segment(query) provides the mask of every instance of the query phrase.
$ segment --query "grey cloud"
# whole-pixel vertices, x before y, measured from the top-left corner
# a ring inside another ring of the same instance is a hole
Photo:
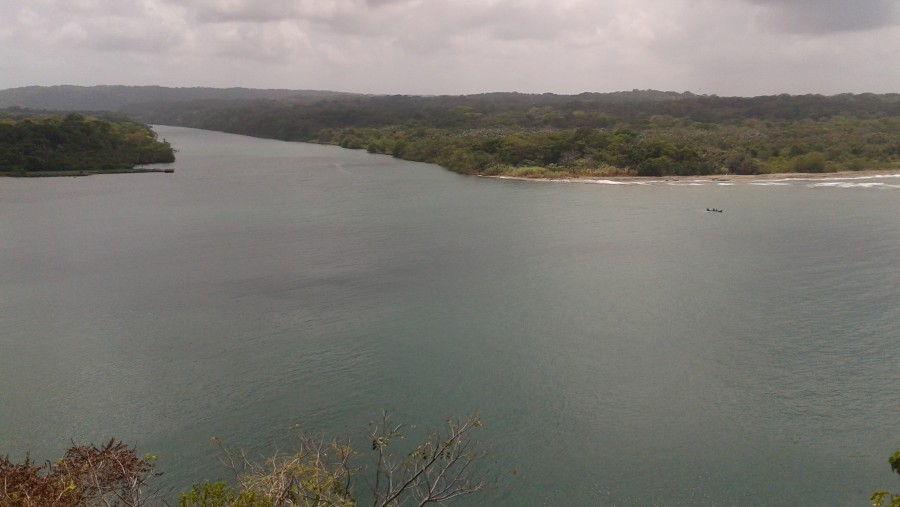
[[[104,33],[90,38],[84,43],[85,47],[105,51],[113,51],[143,53],[166,53],[181,42],[181,38],[175,34],[167,37],[162,37],[158,34],[151,35],[120,31],[115,33]]]
[[[268,0],[264,2],[253,0],[232,0],[225,2],[218,0],[159,0],[159,1],[183,8],[188,14],[201,23],[230,22],[238,22],[257,23],[290,20],[327,20],[362,12],[366,9],[366,0]]]
[[[566,29],[567,22],[559,11],[548,9],[538,5],[523,6],[510,0],[495,5],[482,14],[485,24],[491,27],[491,32],[503,40],[549,40],[554,38]]]
[[[307,52],[309,47],[306,33],[293,24],[284,22],[264,26],[242,23],[228,23],[221,29],[205,34],[206,40],[211,43],[213,53],[218,56],[233,57],[264,62],[279,63],[289,62],[294,58]]]
[[[459,51],[462,46],[479,43],[483,51],[495,51],[508,48],[516,44],[536,41],[549,43],[560,38],[576,24],[569,7],[563,6],[558,2],[524,2],[516,0],[501,0],[497,2],[455,2],[444,0],[437,0],[427,4],[408,0],[368,0],[370,4],[377,5],[368,12],[357,15],[347,15],[328,20],[328,27],[338,32],[366,37],[393,40],[404,50],[420,55]]]
[[[212,0],[177,1],[173,0],[162,0],[172,5],[180,5],[196,19],[201,22],[226,22],[230,21],[253,22],[263,22],[277,20],[294,15],[290,2],[278,1],[255,2],[247,1],[240,1],[220,2]]]
[[[407,0],[366,0],[366,4],[372,7],[378,8],[387,5],[402,3]]]
[[[72,0],[65,2],[61,2],[53,6],[53,10],[65,13],[67,17],[94,16],[110,16],[137,17],[147,14],[148,8],[152,3],[146,3],[112,0]]]
[[[185,32],[170,19],[158,18],[156,22],[148,22],[136,17],[110,16],[106,17],[96,17],[83,21],[81,28],[85,35],[81,43],[86,47],[99,50],[147,53],[165,53],[184,44],[187,40]]]
[[[46,2],[35,2],[12,11],[6,10],[4,14],[16,22],[6,25],[7,34],[22,42],[28,42],[44,47],[56,47],[62,49],[83,48],[89,50],[152,53],[163,53],[184,43],[186,30],[175,12],[155,10],[146,3],[142,4],[98,0],[70,2],[57,6]]]
[[[753,4],[759,5],[766,8],[765,20],[776,28],[787,31],[806,33],[826,33],[869,30],[897,24],[900,20],[900,3],[896,0],[748,0]]]
[[[375,93],[474,93],[492,90],[575,93],[652,87],[724,94],[896,90],[900,83],[900,71],[883,63],[892,60],[900,39],[896,0],[564,0],[229,0],[0,0],[0,46],[4,51],[0,87],[58,83],[93,84],[130,79],[132,84],[147,84],[320,88]]]

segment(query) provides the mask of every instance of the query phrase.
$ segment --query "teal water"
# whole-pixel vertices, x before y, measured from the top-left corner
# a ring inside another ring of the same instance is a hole
[[[158,456],[166,488],[224,475],[208,437],[263,450],[297,421],[310,430],[341,434],[360,432],[383,408],[412,423],[432,426],[448,416],[479,412],[500,467],[519,471],[475,505],[866,505],[874,488],[900,488],[886,461],[900,443],[900,177],[830,181],[614,184],[529,182],[463,177],[431,166],[331,147],[279,142],[180,128],[156,129],[179,149],[175,173],[48,179],[0,179],[0,452],[54,459],[72,442],[101,441],[116,436]]]

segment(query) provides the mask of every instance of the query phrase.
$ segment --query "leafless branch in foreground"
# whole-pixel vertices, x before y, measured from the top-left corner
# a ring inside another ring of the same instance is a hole
[[[408,452],[394,451],[404,436],[405,425],[391,423],[389,415],[383,413],[381,419],[371,424],[368,436],[375,456],[368,467],[353,465],[359,457],[349,440],[327,439],[299,432],[292,453],[275,452],[273,456],[257,460],[249,459],[244,451],[227,449],[214,439],[223,452],[222,462],[233,471],[241,494],[248,494],[253,498],[263,498],[273,507],[347,507],[359,505],[361,492],[365,503],[371,498],[373,507],[395,507],[410,505],[444,504],[458,497],[486,490],[490,483],[478,462],[487,456],[485,448],[472,438],[472,433],[481,426],[480,418],[472,416],[464,420],[448,419],[443,430],[430,431],[420,445]],[[357,489],[353,479],[361,478],[369,485],[371,497]]]
[[[471,433],[482,425],[478,416],[469,416],[466,420],[448,419],[443,431],[437,430],[431,431],[422,443],[402,459],[388,451],[391,441],[402,437],[404,426],[391,424],[389,415],[383,414],[381,422],[371,424],[372,449],[377,455],[373,487],[373,507],[392,507],[404,505],[411,501],[420,506],[435,503],[441,504],[454,498],[486,490],[490,483],[475,465],[487,456],[487,450],[478,442],[471,438]]]

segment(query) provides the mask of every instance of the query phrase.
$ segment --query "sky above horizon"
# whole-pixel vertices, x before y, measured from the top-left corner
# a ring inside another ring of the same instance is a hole
[[[738,96],[819,93],[900,92],[900,0],[235,0],[0,0],[0,89],[34,85],[96,85],[103,84],[311,89],[383,94],[465,94],[498,91],[572,93],[651,89]]]

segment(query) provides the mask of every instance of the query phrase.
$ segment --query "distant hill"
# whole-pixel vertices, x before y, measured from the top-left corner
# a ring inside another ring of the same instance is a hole
[[[89,112],[109,111],[155,125],[181,126],[290,141],[310,141],[363,149],[408,160],[436,163],[460,173],[527,177],[565,177],[648,176],[814,172],[900,168],[900,94],[776,95],[753,97],[723,97],[682,92],[647,90],[567,95],[506,92],[444,96],[364,95],[321,91],[105,86],[87,87],[59,86],[22,88],[0,91],[0,109],[11,108],[10,114],[29,114],[49,109]]]
[[[15,107],[34,109],[72,111],[118,111],[126,106],[151,103],[199,101],[276,100],[296,98],[326,98],[353,95],[339,92],[310,90],[228,88],[208,88],[204,87],[176,88],[157,86],[82,86],[62,85],[60,86],[32,86],[0,90],[0,109]]]

